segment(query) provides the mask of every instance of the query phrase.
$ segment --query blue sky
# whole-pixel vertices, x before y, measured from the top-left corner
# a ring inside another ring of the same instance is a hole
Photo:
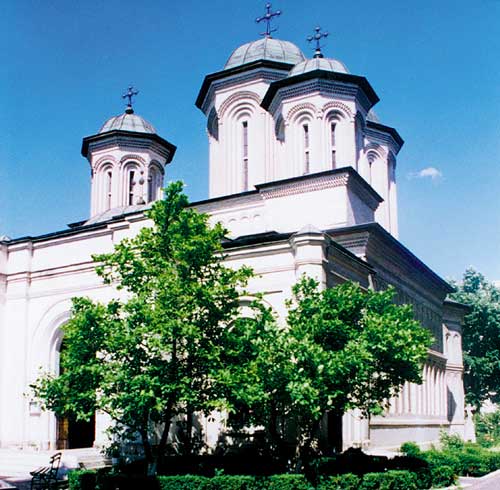
[[[65,228],[66,224],[89,217],[89,165],[80,155],[81,137],[96,133],[106,118],[123,112],[121,95],[131,82],[140,90],[135,111],[153,123],[159,134],[178,146],[177,156],[167,170],[167,180],[183,179],[192,200],[207,198],[207,146],[204,115],[193,105],[204,76],[221,69],[234,47],[257,38],[262,30],[253,20],[264,12],[265,1],[125,0],[87,1],[51,0],[3,0],[0,22],[1,63],[0,92],[0,233],[15,237],[41,234]],[[296,42],[308,56],[313,54],[305,39],[318,24],[331,33],[324,49],[325,54],[342,60],[353,73],[366,76],[380,97],[376,110],[383,123],[397,128],[406,142],[398,158],[400,240],[441,276],[459,278],[465,268],[472,265],[492,280],[500,277],[500,0],[453,0],[401,2],[276,0],[273,7],[283,10],[275,37]]]

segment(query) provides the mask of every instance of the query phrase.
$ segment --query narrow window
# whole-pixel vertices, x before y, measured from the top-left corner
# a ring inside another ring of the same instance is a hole
[[[154,187],[154,172],[151,172],[148,178],[148,202],[150,202],[154,200],[154,195],[153,191]]]
[[[106,172],[106,209],[110,209],[111,208],[112,188],[112,173],[110,170]]]
[[[134,182],[135,175],[135,171],[130,169],[129,173],[128,192],[128,205],[133,205],[134,203],[134,189],[135,181]]]
[[[336,160],[336,123],[332,122],[330,127],[331,143],[331,166],[333,170],[334,168],[335,170],[337,161]]]
[[[248,190],[248,122],[243,120],[242,125],[242,142],[243,176],[243,189],[244,191]]]
[[[304,148],[304,174],[308,174],[310,171],[310,165],[309,136],[309,128],[308,124],[304,124],[303,126]]]

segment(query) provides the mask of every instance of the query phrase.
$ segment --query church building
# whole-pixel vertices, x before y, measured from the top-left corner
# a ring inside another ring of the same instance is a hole
[[[416,318],[433,333],[435,341],[429,351],[421,385],[407,383],[384,414],[366,419],[356,410],[343,416],[343,447],[396,447],[407,440],[428,443],[438,440],[440,430],[464,435],[464,400],[461,337],[463,306],[445,299],[452,288],[398,240],[397,157],[404,142],[397,130],[379,120],[372,109],[380,100],[366,77],[350,73],[344,62],[323,55],[319,40],[324,36],[318,28],[311,39],[317,46],[313,57],[308,59],[294,43],[273,38],[269,26],[264,37],[235,48],[222,69],[205,76],[195,104],[206,117],[209,152],[209,199],[191,204],[199,211],[210,214],[212,222],[220,222],[231,232],[224,245],[229,266],[249,265],[256,273],[249,286],[250,292],[260,293],[281,319],[285,316],[285,300],[290,297],[291,287],[304,273],[317,278],[324,289],[352,279],[366,288],[381,289],[394,285],[399,303],[412,303]],[[129,104],[123,114],[108,119],[95,134],[84,138],[81,151],[91,167],[90,219],[46,235],[0,240],[0,447],[52,449],[100,446],[106,442],[105,430],[110,421],[100,412],[87,425],[58,419],[29,397],[29,386],[41,371],[58,372],[62,337],[61,328],[70,316],[71,298],[82,295],[104,303],[122,293],[98,279],[91,256],[112,251],[113,246],[149,224],[144,211],[160,197],[165,174],[177,148],[155,130],[153,125],[134,112],[131,99],[135,91],[128,89]],[[206,421],[207,445],[212,445],[219,428]],[[269,10],[263,20],[269,21],[273,15]]]

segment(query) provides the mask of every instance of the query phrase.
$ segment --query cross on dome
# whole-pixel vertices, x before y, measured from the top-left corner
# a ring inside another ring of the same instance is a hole
[[[122,95],[122,99],[128,98],[128,102],[127,106],[126,113],[133,113],[132,101],[132,97],[138,95],[139,91],[134,89],[133,86],[129,86],[127,93],[126,93]]]
[[[324,38],[328,37],[329,33],[327,32],[321,32],[321,26],[320,28],[319,26],[315,28],[315,34],[307,38],[307,42],[311,42],[315,41],[316,43],[314,58],[321,58],[324,56],[322,55],[320,42],[322,38]]]
[[[278,10],[275,12],[271,12],[272,4],[267,2],[266,7],[266,15],[256,18],[256,23],[266,22],[266,31],[260,34],[268,38],[273,37],[270,35],[278,29],[271,29],[271,23],[273,18],[281,15],[282,11]]]

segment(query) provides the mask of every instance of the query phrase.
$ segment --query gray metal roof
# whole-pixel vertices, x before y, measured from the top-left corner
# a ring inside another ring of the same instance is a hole
[[[305,59],[305,57],[300,49],[293,43],[276,39],[270,37],[266,37],[243,45],[234,50],[225,65],[224,69],[233,68],[248,63],[260,60],[269,60],[289,63],[295,65]]]
[[[156,131],[152,124],[147,121],[137,114],[125,112],[127,113],[112,117],[106,121],[99,131],[99,134],[115,130],[119,130],[143,133],[156,134]]]
[[[317,57],[312,59],[308,59],[299,63],[295,66],[291,70],[288,75],[290,77],[317,70],[321,70],[333,72],[342,73],[348,74],[349,72],[346,66],[340,61],[335,59]]]

